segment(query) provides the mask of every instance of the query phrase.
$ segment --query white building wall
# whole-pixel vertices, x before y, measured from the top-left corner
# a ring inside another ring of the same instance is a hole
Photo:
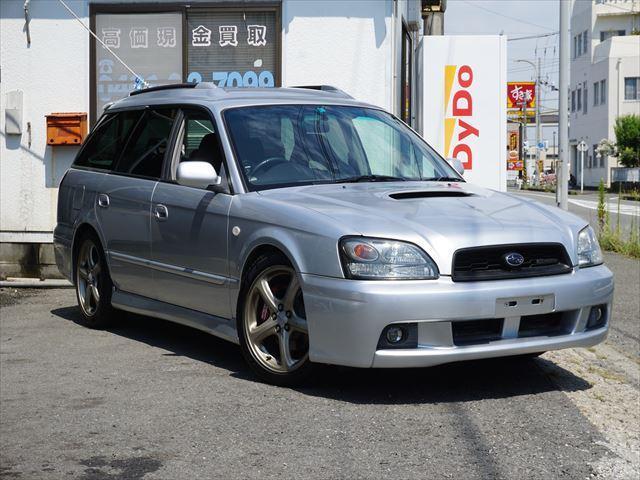
[[[2,70],[0,86],[0,184],[1,193],[0,210],[0,242],[12,241],[33,242],[50,241],[52,228],[55,223],[57,203],[57,184],[77,153],[78,147],[47,147],[45,115],[55,112],[89,112],[89,41],[87,33],[56,1],[34,1],[30,3],[30,20],[31,46],[26,41],[23,1],[11,0],[0,2],[0,55]],[[22,135],[5,135],[5,105],[7,91],[23,90],[23,112]],[[72,8],[88,22],[88,4],[83,0],[67,2]],[[28,122],[31,126],[31,135],[27,131]]]
[[[392,108],[391,79],[392,27],[391,15],[392,2],[388,0],[349,0],[340,2],[317,0],[284,0],[282,10],[282,21],[283,35],[282,42],[283,86],[329,84],[341,89],[360,100],[388,109]]]
[[[625,14],[625,10],[640,11],[640,1],[636,0],[575,1],[573,5],[571,24],[571,57],[570,92],[576,91],[578,86],[587,87],[588,93],[586,115],[583,108],[570,114],[571,171],[580,182],[580,156],[575,147],[581,141],[585,141],[589,148],[584,157],[584,185],[593,187],[597,186],[602,178],[606,185],[610,185],[610,168],[618,165],[616,157],[607,157],[602,168],[600,160],[596,158],[593,146],[603,139],[615,140],[614,128],[615,120],[619,115],[632,114],[640,114],[640,101],[624,101],[624,77],[640,76],[640,36],[629,35],[634,28],[638,28],[638,15]],[[573,37],[586,30],[588,31],[588,52],[574,59]],[[604,79],[607,81],[607,99],[605,105],[594,105],[594,83]],[[600,42],[600,31],[625,30],[626,36],[612,37],[604,42]]]
[[[89,112],[89,73],[90,69],[88,32],[56,1],[36,0],[29,2],[31,45],[27,47],[23,6],[24,0],[2,0],[0,4],[0,57],[2,72],[0,87],[0,242],[51,242],[56,219],[58,184],[77,153],[78,147],[47,146],[45,115],[55,112]],[[399,115],[402,25],[407,15],[408,2],[417,0],[354,0],[334,1],[312,0],[283,0],[281,10],[282,34],[282,85],[329,84],[341,88],[358,99],[385,108]],[[5,135],[5,113],[6,93],[15,90],[23,90],[23,135]],[[89,25],[89,0],[66,0],[71,9],[77,13],[85,24]],[[413,94],[414,117],[419,95]],[[118,0],[104,0],[96,3],[123,3]],[[416,49],[418,33],[412,33]],[[27,133],[27,122],[31,124],[31,134]],[[130,3],[154,3],[137,0]]]

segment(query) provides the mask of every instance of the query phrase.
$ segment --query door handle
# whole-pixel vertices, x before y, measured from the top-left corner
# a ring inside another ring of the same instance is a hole
[[[161,204],[159,204],[154,207],[154,214],[157,220],[160,221],[165,221],[168,217],[168,211],[167,207]]]
[[[109,206],[110,201],[109,200],[109,196],[105,194],[99,194],[98,197],[97,201],[98,205],[99,206],[103,208],[108,208]]]

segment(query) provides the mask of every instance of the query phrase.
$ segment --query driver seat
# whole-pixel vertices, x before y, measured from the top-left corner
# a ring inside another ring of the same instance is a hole
[[[214,133],[209,133],[202,138],[198,148],[191,153],[189,157],[189,161],[201,161],[209,163],[213,166],[217,174],[220,175],[220,171],[222,163],[222,158],[220,152],[220,144],[217,135]]]

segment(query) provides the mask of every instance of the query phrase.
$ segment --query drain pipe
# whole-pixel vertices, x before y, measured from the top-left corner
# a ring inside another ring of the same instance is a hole
[[[30,47],[31,43],[30,29],[29,24],[30,20],[29,13],[30,0],[25,0],[23,7],[24,11],[25,25],[25,29],[27,40],[27,46]]]

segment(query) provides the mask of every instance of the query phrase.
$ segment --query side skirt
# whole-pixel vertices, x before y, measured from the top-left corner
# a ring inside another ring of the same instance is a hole
[[[234,322],[223,318],[188,309],[156,300],[114,289],[111,301],[114,308],[138,314],[159,318],[201,330],[236,344],[239,344],[238,336],[236,331]]]

